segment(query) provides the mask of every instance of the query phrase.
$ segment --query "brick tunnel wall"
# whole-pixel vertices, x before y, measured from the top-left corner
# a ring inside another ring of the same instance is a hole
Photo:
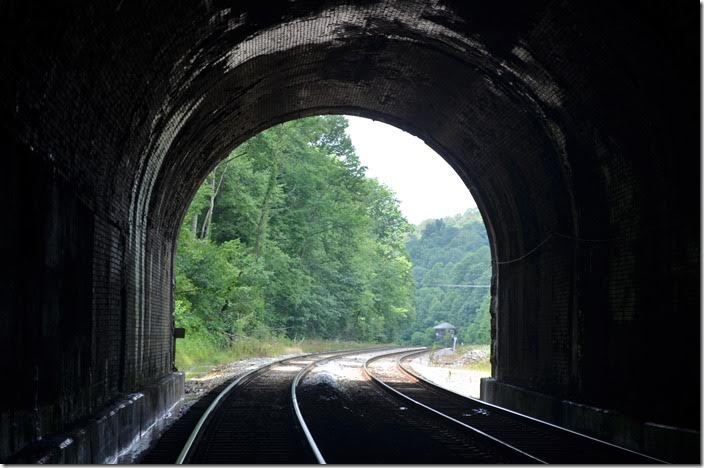
[[[4,262],[0,299],[0,341],[4,374],[16,376],[11,394],[0,402],[1,459],[46,434],[60,432],[123,395],[140,390],[172,373],[172,265],[176,233],[190,199],[207,172],[236,145],[275,123],[306,115],[344,113],[377,118],[420,136],[452,165],[469,187],[486,221],[495,263],[492,293],[494,378],[501,384],[611,410],[642,420],[698,429],[699,361],[699,165],[693,157],[698,149],[698,18],[696,10],[649,2],[635,10],[619,5],[580,5],[557,1],[492,6],[453,2],[374,2],[310,1],[273,3],[210,1],[180,5],[74,2],[68,7],[12,4],[3,12],[5,52],[0,59],[0,133],[3,200],[9,200],[9,224],[0,234]],[[680,383],[685,396],[665,400],[674,379]],[[653,367],[665,378],[652,379]],[[672,361],[673,348],[683,357]]]

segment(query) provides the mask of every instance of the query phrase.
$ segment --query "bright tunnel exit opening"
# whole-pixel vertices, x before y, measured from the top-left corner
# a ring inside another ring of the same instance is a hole
[[[177,340],[176,365],[192,379],[207,379],[213,367],[249,356],[269,356],[380,343],[434,347],[437,352],[416,365],[434,379],[461,393],[479,397],[479,378],[490,375],[491,314],[490,310],[491,252],[483,220],[464,182],[446,162],[419,139],[390,125],[357,117],[333,115],[304,118],[271,127],[231,151],[207,177],[193,199],[181,227],[175,265],[175,327],[186,328],[186,338]]]

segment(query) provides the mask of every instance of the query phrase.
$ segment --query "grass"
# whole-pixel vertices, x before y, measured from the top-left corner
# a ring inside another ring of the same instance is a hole
[[[457,346],[455,353],[451,356],[442,357],[438,358],[434,358],[435,364],[442,365],[449,365],[456,368],[476,371],[490,375],[491,373],[491,366],[489,345],[465,345],[461,346]],[[466,363],[459,365],[452,365],[452,362],[460,356],[465,355],[473,351],[478,351],[484,354],[487,358],[480,360]]]
[[[487,358],[487,360],[466,364],[458,367],[463,369],[479,371],[488,375],[491,375],[491,363]]]
[[[286,338],[271,337],[264,339],[249,337],[242,337],[233,342],[229,348],[223,348],[211,340],[197,335],[192,335],[184,339],[177,340],[176,351],[176,367],[185,373],[186,379],[190,379],[206,373],[214,367],[227,363],[254,357],[269,357],[287,354],[313,353],[347,349],[358,349],[381,345],[377,343],[368,343],[314,339],[307,339],[294,341]]]
[[[385,344],[366,342],[357,342],[333,340],[326,340],[313,339],[309,340],[297,341],[294,346],[301,351],[299,352],[312,353],[350,349],[360,349],[380,346],[384,346]]]

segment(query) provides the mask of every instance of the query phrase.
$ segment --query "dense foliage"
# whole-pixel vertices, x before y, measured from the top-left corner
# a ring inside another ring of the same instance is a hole
[[[405,242],[412,228],[401,214],[393,193],[376,181],[366,177],[345,130],[347,123],[343,116],[304,118],[282,124],[261,133],[234,150],[208,177],[193,199],[181,229],[176,260],[175,311],[177,326],[186,327],[188,337],[216,341],[225,346],[243,336],[265,337],[272,335],[294,338],[311,337],[394,342],[414,314],[413,279]]]
[[[181,229],[176,260],[175,312],[177,325],[187,329],[187,344],[226,347],[254,338],[284,337],[293,339],[314,338],[385,342],[398,341],[428,345],[434,342],[433,326],[446,320],[457,326],[459,340],[467,344],[484,344],[490,341],[489,295],[490,255],[485,229],[476,208],[451,218],[424,221],[419,227],[410,226],[402,215],[392,192],[375,180],[367,178],[346,132],[347,121],[341,116],[329,116],[297,120],[273,127],[236,148],[207,178],[192,201]]]
[[[488,287],[491,276],[491,258],[486,231],[477,209],[470,209],[464,214],[449,218],[423,221],[409,240],[407,246],[413,265],[413,274],[415,281],[416,318],[404,334],[404,338],[414,344],[430,345],[434,339],[433,326],[441,322],[449,322],[458,328],[458,340],[467,344],[488,344],[490,340],[490,291]]]

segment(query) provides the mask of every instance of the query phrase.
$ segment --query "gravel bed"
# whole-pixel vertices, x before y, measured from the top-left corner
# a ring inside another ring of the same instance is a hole
[[[248,371],[276,361],[302,355],[299,353],[293,353],[269,357],[255,357],[224,364],[210,368],[210,370],[195,378],[188,379],[185,383],[185,391],[184,402],[181,412],[183,412],[196,401],[212,389],[232,378]]]

